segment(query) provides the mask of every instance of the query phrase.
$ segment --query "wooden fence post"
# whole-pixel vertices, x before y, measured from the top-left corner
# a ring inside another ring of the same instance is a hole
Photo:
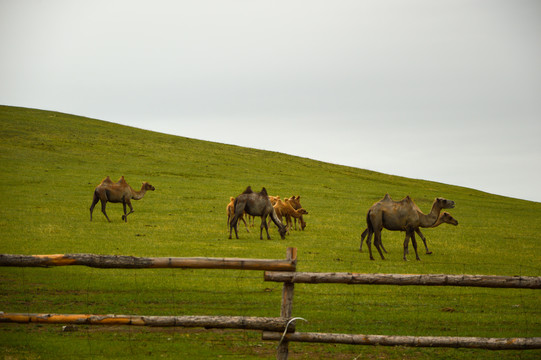
[[[294,289],[294,283],[289,281],[283,283],[282,299],[281,308],[281,317],[288,319],[292,317],[292,312]],[[287,360],[288,356],[289,348],[288,349],[289,341],[284,339],[279,345],[277,351],[277,360]],[[287,254],[286,259],[290,261],[296,265],[297,252],[296,248],[289,247],[287,250]]]

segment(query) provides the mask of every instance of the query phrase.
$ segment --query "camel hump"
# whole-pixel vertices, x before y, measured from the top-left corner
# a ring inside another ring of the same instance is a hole
[[[407,203],[412,204],[416,206],[416,205],[412,198],[408,195],[407,196],[399,202],[403,203]]]
[[[101,182],[101,184],[111,184],[113,183],[109,176],[106,176]]]
[[[253,192],[253,191],[251,187],[252,186],[248,186],[243,193],[244,194],[254,193]]]
[[[264,186],[260,192],[260,194],[261,194],[268,197],[268,195],[267,191],[265,187]]]

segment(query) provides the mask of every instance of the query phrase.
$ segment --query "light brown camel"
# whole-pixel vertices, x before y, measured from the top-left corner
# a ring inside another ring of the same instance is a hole
[[[292,196],[292,197],[288,199],[286,197],[285,201],[287,202],[296,210],[303,208],[300,202],[300,195],[298,196]],[[306,223],[301,215],[299,219],[300,227],[303,232],[306,226]],[[294,218],[294,227],[296,231],[297,229],[297,218]]]
[[[260,239],[263,239],[262,234],[263,228],[265,228],[267,235],[267,239],[271,240],[268,230],[268,226],[266,220],[267,216],[269,216],[278,228],[281,238],[285,240],[286,228],[278,218],[270,201],[266,189],[264,188],[258,193],[252,191],[251,187],[248,187],[245,191],[236,198],[234,204],[235,213],[230,223],[230,229],[229,240],[232,236],[232,229],[234,229],[236,237],[238,240],[237,224],[240,217],[244,212],[253,216],[261,216]]]
[[[234,197],[230,197],[230,203],[228,204],[226,208],[227,218],[227,223],[229,227],[230,222],[234,215],[234,203],[235,199]],[[245,225],[246,230],[249,234],[249,231],[248,226],[244,218],[244,214],[242,215],[241,215],[239,219],[243,221]]]
[[[415,238],[415,229],[421,227],[432,227],[436,222],[442,209],[454,208],[455,202],[442,198],[436,198],[433,203],[432,208],[429,214],[424,214],[413,201],[409,196],[398,202],[392,200],[387,193],[384,198],[372,206],[367,213],[367,224],[368,232],[367,243],[371,260],[374,260],[371,249],[371,238],[374,234],[374,243],[382,259],[385,259],[381,250],[381,232],[383,228],[393,231],[403,231],[407,233],[404,242],[404,260],[406,260],[407,248],[410,237],[416,254],[416,259],[420,260],[417,251],[417,244]]]
[[[458,221],[454,218],[447,212],[442,212],[434,225],[430,226],[430,228],[436,227],[444,223],[450,224],[456,226],[458,225]],[[427,246],[426,239],[418,227],[414,230],[422,239],[426,250],[426,254],[432,254],[432,250],[430,252]],[[362,246],[365,238],[368,233],[368,229],[365,229],[361,236],[360,249],[359,251],[362,252]],[[382,250],[386,253],[388,253],[384,247],[382,243],[381,244]]]
[[[90,219],[92,222],[92,216],[93,210],[98,201],[101,201],[102,212],[110,223],[109,218],[105,211],[107,202],[116,203],[122,203],[123,205],[124,214],[121,219],[127,222],[127,216],[134,212],[133,208],[131,204],[131,199],[138,200],[142,199],[148,190],[154,191],[155,187],[151,185],[147,182],[143,182],[142,185],[141,190],[136,191],[128,185],[123,176],[122,176],[117,183],[113,183],[108,175],[94,190],[93,200],[90,209]],[[130,207],[130,212],[126,214],[126,205]]]
[[[305,209],[301,208],[299,210],[295,210],[289,202],[285,198],[285,201],[278,199],[274,205],[274,209],[281,222],[284,216],[286,219],[286,228],[288,233],[293,225],[292,218],[302,218],[302,215],[309,214]],[[269,223],[270,225],[270,220]]]

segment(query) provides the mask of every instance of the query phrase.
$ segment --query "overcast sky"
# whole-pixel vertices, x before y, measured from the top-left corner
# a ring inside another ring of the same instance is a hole
[[[512,197],[541,202],[541,0],[440,0],[270,1],[242,0],[152,1],[0,0],[0,104],[60,111],[167,133],[274,151],[392,174],[463,186]]]

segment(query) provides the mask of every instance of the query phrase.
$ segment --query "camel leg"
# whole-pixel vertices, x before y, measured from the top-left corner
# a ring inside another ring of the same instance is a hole
[[[237,203],[239,204],[235,203],[234,217],[233,215],[233,217],[230,224],[230,230],[229,239],[231,239],[232,235],[232,230],[234,229],[235,231],[236,239],[239,239],[238,232],[238,219],[242,217],[244,213],[244,211],[246,204],[242,202]]]
[[[362,252],[362,247],[364,240],[368,233],[368,229],[365,229],[361,235],[361,239],[359,251]],[[384,247],[382,243],[380,244],[382,249],[385,253],[388,253],[386,249]]]
[[[385,258],[381,250],[381,231],[375,231],[374,240],[374,244],[376,247],[383,261]]]
[[[107,214],[106,213],[106,200],[104,200],[100,199],[101,203],[102,212],[105,216],[109,223],[110,222],[111,222]]]
[[[126,222],[127,222],[126,206],[126,202],[123,202],[123,210],[124,214],[122,216],[122,220]]]
[[[237,225],[238,219],[237,215],[234,215],[234,216],[229,224],[230,229],[229,235],[229,239],[233,238],[232,237],[232,231],[234,228],[235,232],[236,238],[239,239],[237,229]]]
[[[124,216],[123,214],[122,218],[126,223],[127,221],[127,216],[134,212],[134,210],[130,200],[126,200],[128,201],[123,202]],[[126,205],[128,205],[130,209],[130,212],[126,214]]]
[[[262,234],[263,228],[265,228],[268,240],[272,240],[271,239],[268,229],[268,226],[266,220],[266,216],[262,216],[262,220],[260,228],[260,240],[263,240]]]
[[[97,194],[94,194],[92,203],[90,209],[90,221],[92,221],[92,216],[93,210],[95,206],[98,202],[99,200],[99,196],[98,198]]]
[[[416,260],[420,260],[417,250],[417,243],[415,237],[415,232],[413,231],[408,231],[407,233],[406,231],[406,236],[404,242],[404,254],[403,258],[406,262],[407,260],[406,256],[408,252],[408,244],[411,237],[412,244],[414,248],[416,256]]]
[[[426,254],[432,254],[431,250],[430,252],[427,246],[426,239],[418,227],[415,232],[419,235],[423,242],[426,250]]]
[[[286,214],[286,232],[289,236],[289,231],[292,227],[293,226],[292,223],[291,216]]]
[[[361,238],[359,251],[362,252],[362,246],[365,238],[368,234],[368,229],[369,228],[365,229],[361,235]]]
[[[248,225],[247,224],[244,218],[243,217],[239,218],[244,222],[245,226],[247,232],[249,233]],[[230,215],[228,215],[228,218],[227,220],[228,228],[230,224],[232,219]]]
[[[410,237],[409,233],[406,233],[406,234],[403,246],[404,248],[403,260],[406,261],[407,261],[407,254],[409,254],[408,248],[408,244],[410,239]]]
[[[416,260],[420,261],[421,260],[419,256],[418,257],[417,244],[415,237],[415,233],[413,232],[411,232],[411,236],[412,244],[414,248],[416,256]]]
[[[370,260],[374,260],[374,258],[372,254],[371,244],[371,240],[373,233],[374,235],[374,244],[380,255],[383,260],[385,260],[385,258],[380,248],[381,240],[381,231],[375,231],[373,232],[369,231],[367,241],[367,245],[369,250]]]
[[[372,250],[371,245],[372,241],[371,241],[373,233],[374,232],[369,231],[368,234],[367,241],[366,239],[368,250],[369,250],[369,254],[370,260],[375,260],[372,254]]]
[[[243,221],[247,232],[249,233],[249,229],[247,224],[244,218],[244,217],[239,218]]]

